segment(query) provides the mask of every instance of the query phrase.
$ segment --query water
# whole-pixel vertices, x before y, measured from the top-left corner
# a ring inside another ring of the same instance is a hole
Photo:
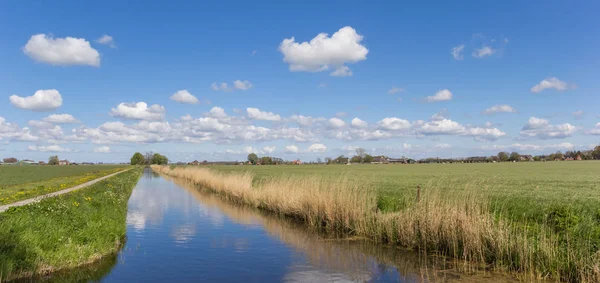
[[[490,273],[473,273],[468,276],[457,272],[443,260],[427,258],[392,247],[384,247],[361,241],[328,239],[303,225],[278,218],[256,210],[225,203],[216,196],[200,192],[196,187],[181,180],[176,180],[146,171],[135,188],[129,201],[127,220],[127,242],[119,254],[105,259],[90,266],[55,275],[45,279],[57,282],[90,281],[113,282],[342,282],[405,282],[438,281],[507,282],[507,279]]]

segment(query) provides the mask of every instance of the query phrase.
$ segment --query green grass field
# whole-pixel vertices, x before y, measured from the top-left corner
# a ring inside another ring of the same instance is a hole
[[[130,195],[141,173],[141,168],[136,168],[84,188],[67,194],[45,199],[38,203],[12,208],[0,215],[0,282],[8,279],[74,267],[97,260],[106,255],[117,251],[125,236],[127,204]]]
[[[126,165],[97,165],[75,166],[8,166],[4,165],[0,167],[0,204],[7,204],[64,189],[116,172],[127,167]]]
[[[380,210],[393,211],[402,208],[406,200],[415,198],[418,185],[424,190],[429,186],[443,187],[449,191],[463,190],[465,186],[476,186],[492,198],[495,204],[514,212],[515,216],[539,217],[539,207],[568,204],[574,207],[591,207],[600,208],[600,161],[575,161],[571,162],[542,162],[441,164],[386,165],[382,164],[348,165],[250,166],[212,166],[211,168],[226,172],[240,172],[247,171],[253,173],[256,181],[273,176],[285,175],[338,177],[344,175],[375,187],[380,193]]]

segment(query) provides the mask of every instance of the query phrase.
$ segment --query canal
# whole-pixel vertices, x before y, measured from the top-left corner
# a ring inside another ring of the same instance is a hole
[[[202,192],[192,184],[153,173],[147,168],[129,199],[127,221],[127,242],[119,253],[86,267],[57,274],[43,279],[52,282],[94,281],[107,282],[337,282],[508,282],[512,280],[491,273],[470,270],[466,272],[442,259],[422,256],[393,247],[376,245],[365,241],[332,239],[299,223],[279,218],[257,210],[224,202],[217,196]]]

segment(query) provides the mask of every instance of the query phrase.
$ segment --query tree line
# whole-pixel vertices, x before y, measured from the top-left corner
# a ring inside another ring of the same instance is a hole
[[[152,164],[160,165],[164,165],[168,164],[168,158],[165,156],[158,153],[148,152],[144,155],[139,152],[137,152],[131,157],[130,161],[130,165],[154,165]]]

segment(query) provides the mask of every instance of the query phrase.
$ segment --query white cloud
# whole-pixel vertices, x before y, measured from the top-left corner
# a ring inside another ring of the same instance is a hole
[[[295,122],[302,126],[306,127],[311,126],[317,122],[324,120],[323,118],[314,118],[310,116],[296,115],[292,115],[290,118],[290,120]]]
[[[401,92],[405,91],[404,90],[403,88],[393,87],[392,88],[388,90],[388,94],[393,94]]]
[[[325,152],[327,149],[327,148],[324,144],[316,143],[311,145],[310,145],[307,150],[308,152],[319,153]]]
[[[447,89],[442,89],[444,90],[439,90],[435,95],[426,97],[426,101],[428,102],[447,101],[451,100],[453,96],[453,94]]]
[[[109,153],[111,152],[110,147],[106,146],[100,146],[102,147],[98,147],[94,149],[94,152],[97,153]]]
[[[136,103],[120,103],[116,108],[112,108],[109,114],[112,116],[125,118],[129,119],[148,120],[162,120],[165,115],[165,109],[162,105],[155,104],[148,107],[148,104],[144,102],[138,102]]]
[[[223,108],[214,106],[207,114],[206,112],[206,116],[216,118],[224,118],[228,117]]]
[[[530,117],[526,125],[521,129],[520,134],[523,137],[528,137],[542,139],[559,139],[569,137],[578,130],[578,128],[568,123],[561,124],[557,125],[551,125],[548,120],[534,117]]]
[[[435,114],[431,116],[431,120],[434,121],[440,121],[446,119],[448,119],[447,118],[449,114],[447,110],[448,109],[442,109],[440,112],[436,113]]]
[[[600,135],[600,122],[596,124],[595,128],[591,129],[587,131],[586,130],[586,134],[593,135]]]
[[[107,45],[112,48],[116,48],[116,45],[114,41],[113,37],[106,34],[104,34],[104,35],[96,40],[96,42],[102,44]]]
[[[71,37],[61,38],[56,38],[42,34],[38,34],[32,36],[24,47],[23,52],[28,56],[36,61],[50,64],[63,66],[74,65],[86,65],[98,67],[100,66],[100,55],[97,50],[93,49],[88,41],[82,38],[75,38]]]
[[[171,100],[182,103],[189,104],[195,104],[199,103],[199,102],[198,98],[191,94],[188,90],[184,89],[185,90],[180,90],[173,94],[170,98]]]
[[[297,153],[299,152],[299,148],[295,145],[289,145],[285,147],[285,152],[288,153]]]
[[[284,55],[284,62],[289,63],[289,70],[294,71],[320,72],[325,70],[336,69],[330,75],[351,75],[351,71],[344,65],[350,63],[355,63],[367,59],[368,49],[359,43],[363,40],[363,36],[358,34],[352,27],[346,26],[337,31],[330,37],[325,33],[320,33],[309,42],[304,42],[300,43],[296,42],[294,37],[282,41],[279,47],[279,51]]]
[[[352,76],[353,74],[349,67],[347,66],[341,66],[337,68],[337,69],[330,73],[331,76],[340,77]]]
[[[271,112],[262,111],[256,108],[247,108],[247,113],[249,118],[252,119],[256,120],[275,121],[280,121],[281,119],[280,115],[275,114]]]
[[[516,143],[509,145],[501,145],[483,146],[480,148],[487,150],[503,150],[527,152],[540,152],[562,150],[571,150],[575,147],[572,143],[564,142],[566,143],[542,145],[538,144],[524,144]]]
[[[211,89],[215,91],[221,91],[228,92],[236,90],[240,90],[244,91],[249,89],[253,87],[253,85],[250,81],[246,80],[245,81],[237,80],[233,82],[232,86],[231,86],[224,82],[219,83],[213,82],[211,85]]]
[[[211,88],[215,91],[232,91],[233,89],[229,87],[227,83],[223,82],[222,82],[218,84],[215,82],[214,81],[211,85]]]
[[[239,90],[247,90],[253,87],[252,83],[246,80],[244,81],[236,80],[233,85],[234,85],[235,88]]]
[[[79,121],[69,114],[52,114],[47,117],[43,118],[43,121],[51,123],[62,124],[79,123]]]
[[[48,89],[46,90],[39,90],[35,92],[33,96],[22,97],[15,95],[11,95],[9,99],[12,104],[18,108],[36,111],[46,111],[53,110],[61,106],[63,102],[61,94],[55,89]]]
[[[451,49],[451,53],[454,59],[457,60],[462,60],[464,57],[462,53],[466,45],[462,44],[461,45],[454,47]]]
[[[351,126],[357,128],[364,128],[368,127],[368,123],[367,122],[362,120],[358,118],[353,118],[351,121]]]
[[[583,110],[579,110],[577,111],[576,111],[572,113],[573,117],[576,117],[574,118],[578,119],[582,118],[584,114],[585,114]]]
[[[345,122],[342,120],[338,118],[332,118],[328,120],[328,126],[331,128],[341,128],[345,126]]]
[[[495,105],[485,110],[484,113],[485,114],[489,115],[497,113],[515,113],[517,112],[516,109],[509,105],[504,104],[502,105]]]
[[[57,145],[51,145],[47,146],[28,146],[28,150],[30,151],[49,152],[71,152],[71,150],[66,148],[63,148]]]
[[[402,119],[394,117],[389,117],[383,119],[377,123],[378,127],[382,129],[394,131],[410,129],[411,125],[411,123],[407,120]]]
[[[569,85],[565,82],[558,79],[559,78],[551,77],[553,78],[548,78],[543,80],[538,84],[534,86],[529,90],[534,93],[538,93],[546,89],[554,89],[558,91],[563,91],[568,89]],[[570,86],[573,87],[575,86]]]
[[[276,147],[274,146],[266,146],[264,147],[263,148],[263,152],[268,153],[266,154],[270,154],[275,151]]]
[[[475,49],[473,53],[472,54],[473,57],[477,58],[481,58],[492,55],[497,51],[495,50],[489,46],[484,46],[478,49]]]

